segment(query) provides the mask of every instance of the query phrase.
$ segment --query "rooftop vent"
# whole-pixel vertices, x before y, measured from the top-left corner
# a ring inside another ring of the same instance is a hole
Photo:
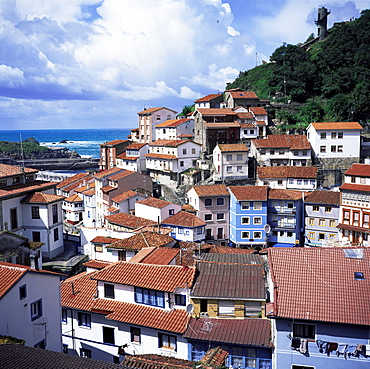
[[[361,279],[365,279],[364,274],[365,273],[359,272],[354,272],[354,279],[360,280]]]

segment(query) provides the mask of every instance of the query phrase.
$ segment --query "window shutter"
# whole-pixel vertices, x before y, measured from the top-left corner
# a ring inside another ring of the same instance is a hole
[[[219,314],[220,315],[234,315],[234,302],[232,301],[227,301],[221,300],[218,302]]]

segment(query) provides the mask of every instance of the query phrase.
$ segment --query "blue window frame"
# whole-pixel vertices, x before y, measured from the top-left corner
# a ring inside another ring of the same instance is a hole
[[[164,308],[165,307],[164,300],[164,293],[161,291],[151,290],[143,288],[135,287],[135,302],[138,303],[147,305],[160,307]]]
[[[159,348],[163,348],[176,351],[177,349],[177,340],[176,336],[171,335],[163,333],[158,333]]]
[[[179,294],[175,294],[175,304],[178,305],[185,306],[186,304],[186,296],[184,295]]]
[[[67,320],[67,310],[66,308],[62,308],[62,322],[65,322],[66,324]]]
[[[78,324],[79,326],[88,327],[90,328],[91,326],[91,315],[86,313],[78,312]]]
[[[21,300],[27,297],[27,292],[26,285],[23,285],[19,287],[19,296],[20,300]]]

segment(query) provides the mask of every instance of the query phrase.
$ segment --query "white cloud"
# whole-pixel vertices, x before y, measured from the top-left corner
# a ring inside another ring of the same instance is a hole
[[[4,65],[0,65],[0,85],[4,87],[10,88],[22,86],[26,83],[23,72],[19,69],[18,68],[14,68]]]

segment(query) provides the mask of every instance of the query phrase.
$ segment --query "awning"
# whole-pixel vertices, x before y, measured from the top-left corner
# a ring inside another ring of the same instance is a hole
[[[359,227],[354,226],[350,225],[343,224],[339,224],[338,223],[337,228],[345,229],[353,231],[366,233],[370,234],[370,230],[369,228]]]

